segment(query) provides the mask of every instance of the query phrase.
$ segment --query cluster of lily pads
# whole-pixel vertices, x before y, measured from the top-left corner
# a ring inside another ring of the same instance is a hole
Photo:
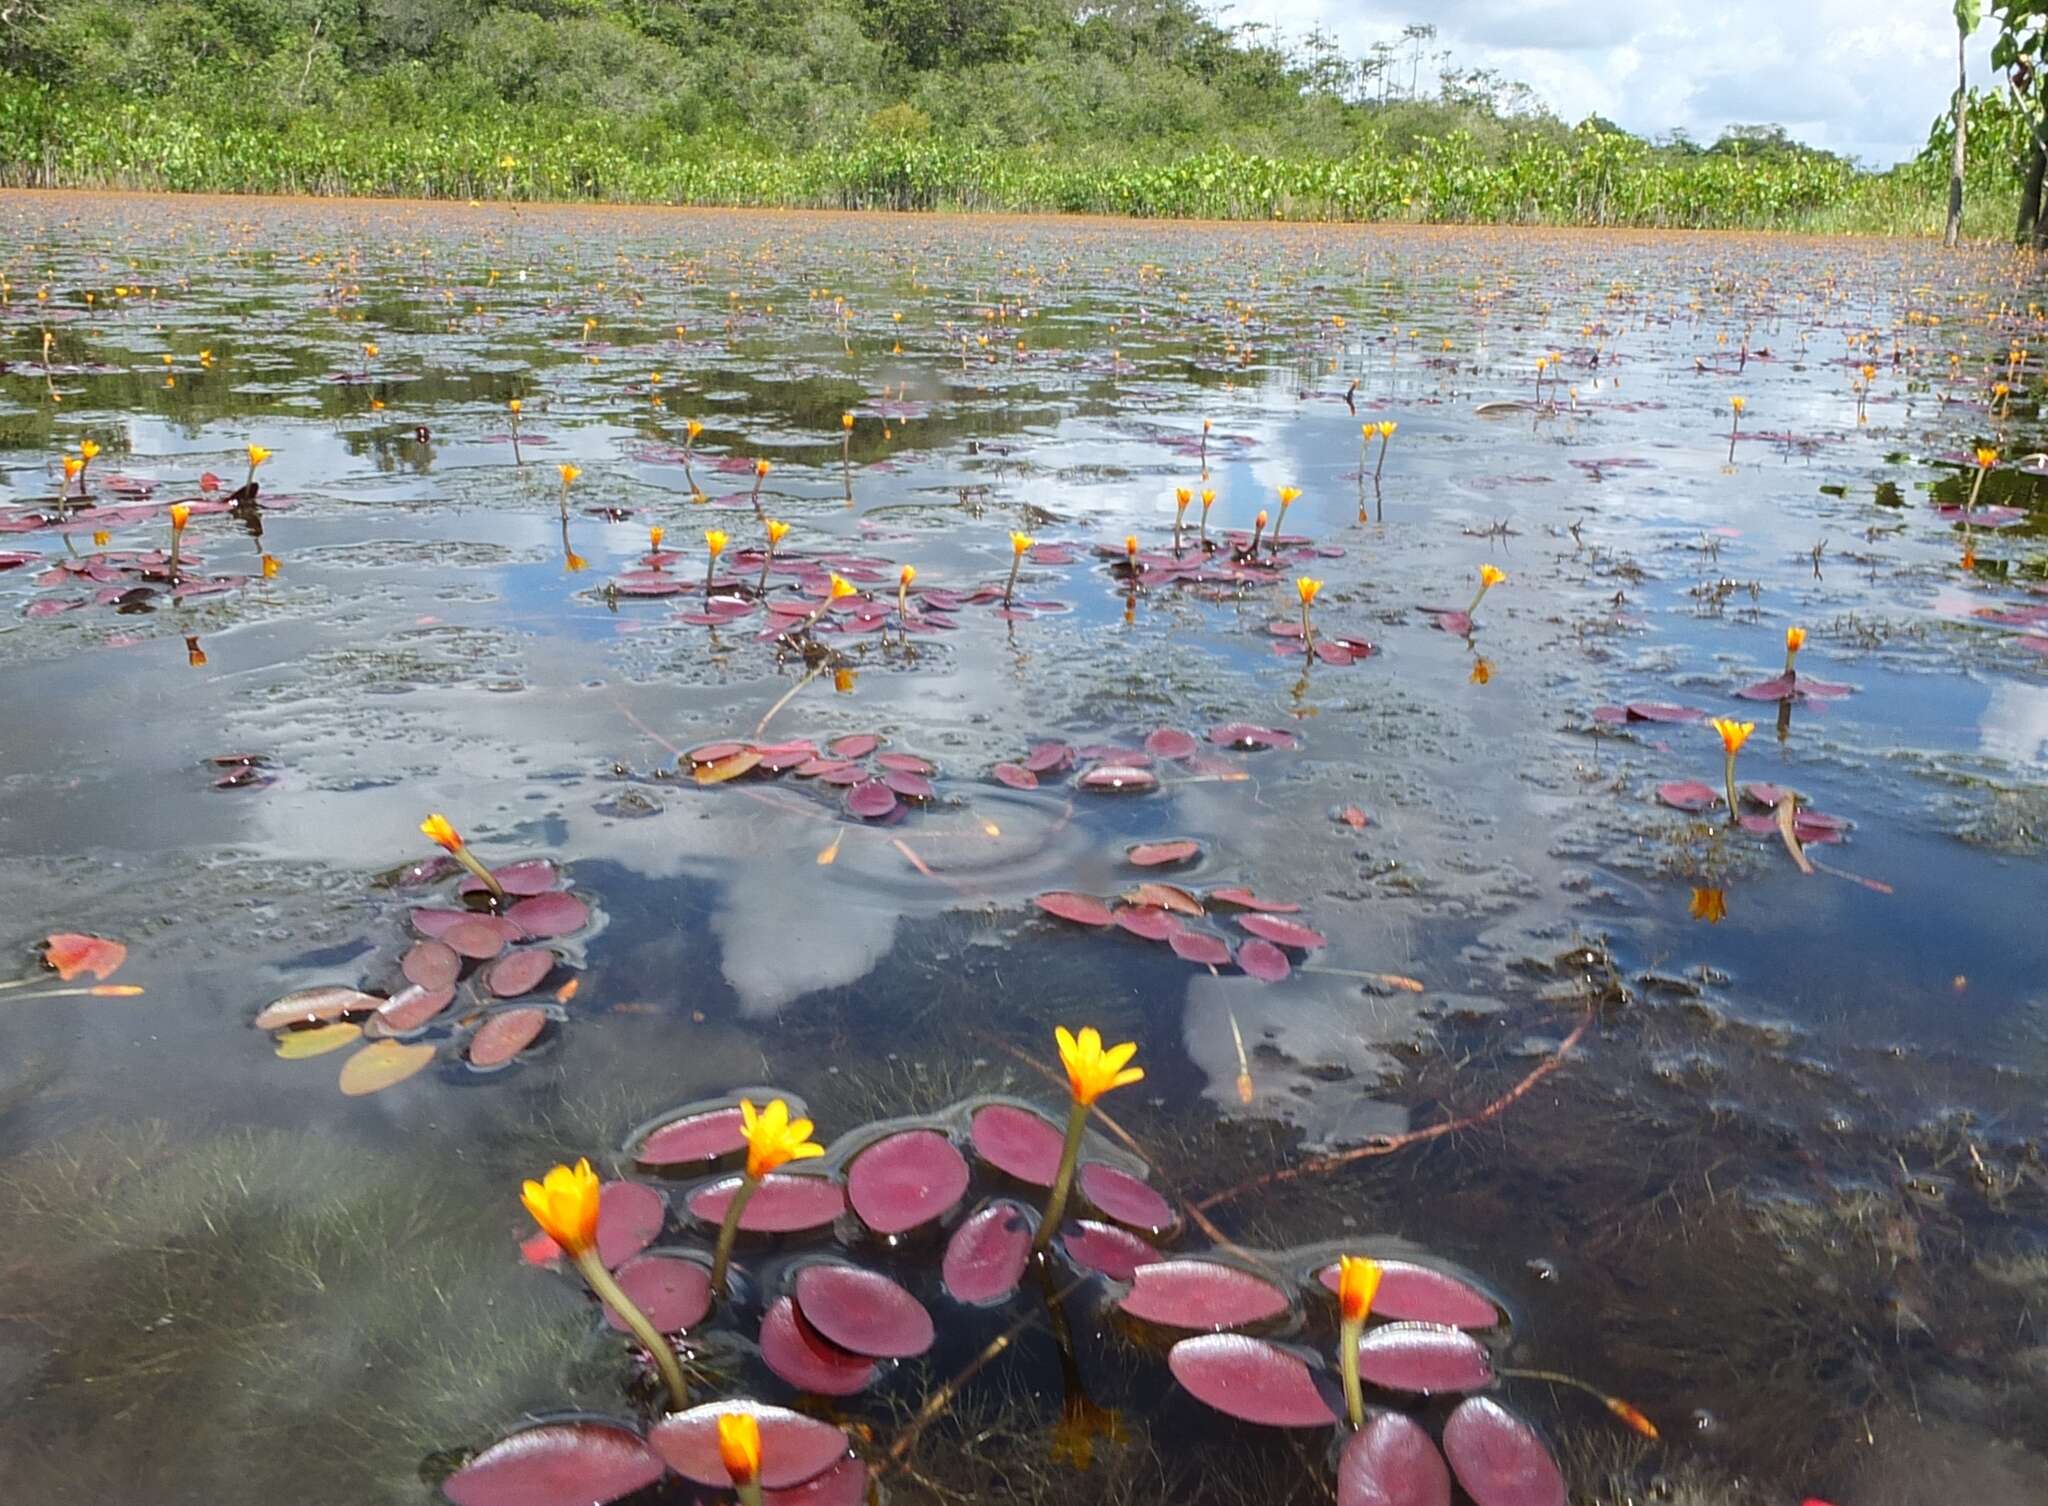
[[[1029,1102],[982,1096],[930,1115],[868,1124],[821,1148],[789,1096],[764,1091],[681,1107],[635,1130],[620,1156],[632,1175],[601,1183],[585,1163],[527,1184],[526,1202],[543,1232],[522,1246],[527,1261],[552,1267],[567,1256],[614,1328],[667,1383],[666,1407],[650,1426],[584,1414],[525,1425],[473,1455],[441,1485],[453,1506],[602,1506],[674,1474],[698,1487],[737,1489],[742,1500],[854,1506],[901,1455],[855,1445],[874,1437],[854,1398],[886,1399],[906,1363],[933,1350],[943,1329],[985,1327],[988,1314],[1024,1302],[1058,1307],[1078,1293],[1133,1346],[1160,1353],[1182,1390],[1224,1416],[1261,1429],[1348,1430],[1334,1460],[1340,1506],[1393,1502],[1448,1506],[1452,1473],[1476,1506],[1564,1506],[1563,1478],[1538,1433],[1490,1395],[1505,1379],[1496,1358],[1509,1341],[1506,1312],[1473,1279],[1441,1262],[1406,1254],[1373,1260],[1332,1244],[1275,1252],[1190,1245],[1182,1218],[1137,1157],[1085,1132],[1095,1098],[1141,1077],[1129,1045],[1105,1049],[1093,1030],[1059,1036],[1074,1103],[1065,1130]],[[688,1392],[679,1358],[746,1379],[747,1394],[702,1402]],[[1430,1397],[1462,1396],[1434,1441],[1415,1413]]]

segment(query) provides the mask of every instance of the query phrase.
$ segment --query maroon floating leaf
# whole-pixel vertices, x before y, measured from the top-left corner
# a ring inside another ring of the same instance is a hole
[[[522,1006],[499,1011],[485,1020],[470,1039],[466,1053],[471,1066],[488,1071],[503,1066],[532,1044],[546,1027],[549,1015],[538,1007]]]
[[[942,1278],[946,1291],[958,1302],[981,1305],[1003,1301],[1015,1290],[1028,1263],[1033,1232],[1031,1217],[1020,1205],[1006,1200],[990,1203],[963,1222],[948,1241],[942,1263]]]
[[[1196,739],[1187,732],[1173,728],[1160,728],[1147,736],[1144,742],[1145,750],[1156,757],[1174,760],[1186,758],[1193,754],[1199,746]]]
[[[1733,693],[1737,698],[1759,701],[1774,701],[1797,698],[1799,689],[1796,674],[1782,674],[1778,676],[1741,688]]]
[[[1094,1207],[1115,1222],[1156,1237],[1169,1233],[1178,1221],[1172,1206],[1161,1194],[1142,1179],[1120,1169],[1099,1163],[1089,1163],[1082,1166],[1078,1178],[1082,1194]]]
[[[1060,742],[1042,742],[1034,745],[1020,762],[1023,768],[1035,774],[1043,774],[1068,768],[1074,761],[1074,751],[1070,745]]]
[[[928,776],[936,774],[936,767],[930,762],[920,757],[905,753],[881,753],[873,760],[879,768],[891,771]]]
[[[1721,803],[1723,797],[1710,786],[1697,780],[1667,782],[1656,786],[1656,796],[1661,803],[1679,810],[1696,813],[1707,810]]]
[[[843,736],[829,744],[829,751],[837,758],[850,760],[863,758],[880,746],[880,738],[874,734],[862,733]]]
[[[1192,930],[1182,927],[1167,938],[1175,954],[1184,960],[1198,965],[1221,966],[1230,963],[1231,956],[1228,946],[1221,938],[1209,932]]]
[[[1289,914],[1301,912],[1302,905],[1265,899],[1247,889],[1239,887],[1225,887],[1209,890],[1207,898],[1213,901],[1219,901],[1242,908],[1272,914]]]
[[[880,779],[864,779],[850,787],[844,804],[850,814],[863,819],[879,819],[887,816],[896,810],[898,805],[896,794]]]
[[[709,1164],[741,1150],[745,1145],[742,1111],[735,1105],[688,1115],[662,1124],[648,1133],[633,1155],[644,1166],[660,1168]]]
[[[1126,851],[1126,860],[1134,866],[1153,867],[1188,862],[1201,854],[1200,843],[1189,839],[1176,839],[1167,841],[1136,844]]]
[[[1704,710],[1681,705],[1639,702],[1631,702],[1623,708],[1627,719],[1672,724],[1694,723],[1704,720],[1707,714]]]
[[[491,870],[494,877],[507,894],[515,896],[530,896],[549,891],[555,887],[560,875],[554,864],[544,858],[518,862]],[[459,894],[482,893],[486,887],[481,880],[472,876],[464,879],[458,887]]]
[[[807,741],[796,741],[790,743],[760,746],[754,750],[758,756],[758,766],[771,772],[781,772],[807,764],[818,756],[814,745]]]
[[[1793,825],[1795,838],[1803,845],[1839,843],[1844,840],[1851,824],[1842,818],[1806,808],[1799,808],[1794,812]],[[1739,825],[1745,830],[1761,834],[1775,834],[1780,830],[1774,813],[1745,813],[1738,818]]]
[[[1288,731],[1239,722],[1215,725],[1207,730],[1206,737],[1213,744],[1244,749],[1276,748],[1291,749],[1297,745],[1298,740],[1294,734]]]
[[[542,948],[523,948],[511,952],[492,963],[485,975],[485,982],[492,994],[502,998],[516,998],[531,992],[538,987],[554,968],[557,959],[554,953]]]
[[[1081,775],[1077,782],[1079,786],[1090,791],[1112,793],[1138,793],[1157,789],[1158,779],[1150,770],[1130,764],[1105,764],[1091,768]]]
[[[1082,1219],[1069,1224],[1061,1237],[1060,1244],[1068,1259],[1079,1268],[1096,1272],[1113,1281],[1130,1281],[1141,1267],[1159,1263],[1165,1258],[1147,1242],[1129,1231],[1105,1223]]]
[[[1091,896],[1065,891],[1050,891],[1034,897],[1033,903],[1043,910],[1059,918],[1080,924],[1099,927],[1110,925],[1114,918],[1108,906]]]
[[[1164,1326],[1203,1331],[1220,1331],[1269,1320],[1288,1310],[1287,1296],[1267,1280],[1236,1267],[1201,1259],[1174,1259],[1143,1266],[1134,1273],[1131,1291],[1118,1302],[1119,1309],[1133,1317]]]
[[[820,1395],[837,1397],[857,1394],[873,1382],[878,1369],[873,1361],[838,1348],[824,1339],[801,1320],[791,1297],[779,1297],[762,1317],[759,1338],[762,1359],[777,1376],[798,1389]]]
[[[483,961],[496,957],[505,948],[508,939],[502,927],[491,918],[474,917],[464,919],[450,925],[441,933],[440,940],[462,957]]]
[[[871,1358],[910,1358],[927,1351],[936,1334],[930,1314],[915,1297],[884,1275],[843,1264],[823,1263],[806,1266],[797,1276],[792,1291],[799,1315],[823,1338],[847,1352]]]
[[[1496,1304],[1474,1288],[1453,1276],[1412,1262],[1396,1260],[1379,1260],[1382,1278],[1371,1307],[1375,1316],[1440,1324],[1465,1329],[1490,1329],[1502,1320]],[[1334,1295],[1339,1290],[1339,1267],[1334,1263],[1317,1272],[1317,1280]]]
[[[401,971],[409,982],[423,989],[436,990],[451,988],[459,976],[463,959],[444,941],[424,940],[410,948],[401,961]]]
[[[884,775],[882,782],[898,795],[921,800],[930,800],[934,795],[934,788],[930,781],[922,775],[905,771],[892,770]]]
[[[697,1484],[729,1489],[732,1482],[722,1463],[718,1440],[718,1417],[732,1413],[751,1413],[760,1431],[762,1461],[760,1483],[768,1489],[786,1489],[812,1479],[841,1461],[848,1449],[848,1438],[841,1429],[790,1410],[745,1400],[727,1400],[698,1406],[665,1418],[652,1428],[649,1440],[656,1452],[680,1475]]]
[[[455,994],[454,988],[428,989],[414,985],[402,991],[380,1006],[365,1024],[363,1033],[370,1038],[403,1036],[421,1029],[452,1002]]]
[[[556,891],[520,900],[507,913],[507,918],[529,937],[546,939],[570,935],[587,925],[590,918],[589,906],[567,891]]]
[[[745,1232],[782,1234],[806,1231],[832,1223],[845,1211],[845,1194],[840,1185],[819,1174],[774,1173],[765,1178],[742,1212],[738,1226]],[[719,1225],[743,1178],[735,1175],[711,1183],[695,1191],[688,1200],[688,1208],[693,1217],[712,1225]]]
[[[974,1114],[969,1135],[977,1156],[1018,1180],[1041,1187],[1050,1187],[1055,1178],[1064,1142],[1063,1131],[1035,1112],[1007,1104],[990,1104]]]
[[[1302,1428],[1331,1426],[1338,1420],[1317,1386],[1307,1363],[1295,1354],[1262,1340],[1234,1334],[1211,1334],[1180,1340],[1168,1354],[1168,1366],[1177,1381],[1196,1398],[1228,1416],[1264,1426]]]
[[[991,773],[995,779],[1009,787],[1021,790],[1031,790],[1040,787],[1037,775],[1019,764],[1006,762],[995,765]]]
[[[869,1228],[882,1235],[896,1235],[930,1222],[949,1212],[963,1196],[971,1178],[966,1160],[945,1136],[929,1129],[914,1129],[892,1135],[861,1152],[849,1166],[846,1191],[852,1207]]]
[[[1306,950],[1318,949],[1327,945],[1327,938],[1317,931],[1302,925],[1255,912],[1238,916],[1238,925],[1259,937],[1278,945]]]
[[[1789,791],[1770,783],[1762,782],[1746,782],[1740,788],[1739,792],[1743,798],[1763,806],[1774,808]]]
[[[744,752],[750,751],[750,744],[738,742],[715,742],[692,750],[684,756],[693,763],[703,765],[715,764]]]
[[[800,1486],[784,1490],[765,1490],[763,1498],[764,1506],[863,1506],[869,1500],[867,1467],[859,1458],[849,1457]]]
[[[649,1486],[667,1471],[663,1462],[636,1433],[615,1424],[582,1420],[542,1424],[513,1434],[482,1451],[443,1482],[440,1491],[455,1506],[603,1506]]]
[[[1338,1506],[1450,1506],[1451,1484],[1447,1465],[1422,1426],[1401,1412],[1386,1412],[1374,1417],[1344,1445],[1338,1464]]]
[[[467,910],[432,908],[422,908],[411,911],[410,921],[415,931],[424,938],[445,939],[448,931],[459,925],[478,923],[496,930],[507,941],[517,939],[516,929],[499,917],[485,916]]]
[[[620,1287],[661,1334],[681,1333],[701,1322],[712,1306],[709,1273],[701,1263],[685,1256],[654,1251],[638,1255],[621,1263],[614,1273]],[[631,1332],[624,1320],[607,1305],[602,1310],[607,1325],[619,1332]]]
[[[1433,626],[1452,635],[1465,636],[1470,634],[1474,625],[1473,620],[1466,612],[1457,610],[1436,610],[1433,614]]]
[[[1169,911],[1153,906],[1122,907],[1113,913],[1114,922],[1119,928],[1149,941],[1168,941],[1181,929],[1181,924]]]
[[[596,1249],[601,1261],[607,1268],[615,1268],[650,1245],[661,1229],[666,1213],[665,1201],[659,1193],[643,1184],[627,1181],[609,1181],[600,1188]]]
[[[1485,1347],[1457,1328],[1418,1322],[1399,1322],[1371,1328],[1359,1342],[1360,1376],[1374,1384],[1389,1389],[1425,1394],[1474,1390],[1491,1384],[1495,1376],[1490,1356]]]
[[[1255,938],[1240,942],[1235,955],[1236,963],[1246,974],[1262,982],[1273,983],[1283,981],[1290,975],[1292,968],[1285,954],[1276,946],[1262,939]]]
[[[1565,1506],[1567,1494],[1563,1478],[1547,1447],[1532,1427],[1489,1398],[1473,1397],[1462,1402],[1447,1421],[1442,1434],[1443,1450],[1458,1481],[1477,1506]]]

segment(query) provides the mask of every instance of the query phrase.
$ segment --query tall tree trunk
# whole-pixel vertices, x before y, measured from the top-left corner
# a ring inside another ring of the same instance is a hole
[[[2034,243],[2039,227],[2044,175],[2048,175],[2048,154],[2037,135],[2030,143],[2027,169],[2023,182],[2015,238],[2017,244],[2028,245]]]
[[[1951,248],[1957,246],[1962,220],[1965,166],[1966,162],[1967,97],[1965,46],[1968,34],[1958,25],[1958,84],[1954,104],[1954,136],[1944,246]]]

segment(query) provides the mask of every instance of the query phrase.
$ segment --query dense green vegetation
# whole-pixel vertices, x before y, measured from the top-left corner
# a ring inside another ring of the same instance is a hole
[[[1189,0],[201,0],[14,0],[0,11],[0,180],[13,184],[873,207],[1031,209],[1159,215],[1922,230],[1939,227],[1945,162],[1874,175],[1766,129],[1734,132],[1710,146],[1648,143],[1596,118],[1571,127],[1497,74],[1452,68],[1424,25],[1356,60],[1318,33],[1291,44],[1257,29],[1224,30]],[[2010,172],[1990,223],[2010,224]]]

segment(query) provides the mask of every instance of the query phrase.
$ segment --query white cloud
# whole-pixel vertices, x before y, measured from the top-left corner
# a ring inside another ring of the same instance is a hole
[[[1597,112],[1642,135],[1683,129],[1705,143],[1731,123],[1778,123],[1812,145],[1855,155],[1874,166],[1886,166],[1919,150],[1931,122],[1953,96],[1955,38],[1949,7],[1934,0],[1731,0],[1707,6],[1672,0],[1438,0],[1432,4],[1355,0],[1224,0],[1217,8],[1223,22],[1265,22],[1297,38],[1319,24],[1355,57],[1378,41],[1396,41],[1407,22],[1433,23],[1439,36],[1425,45],[1421,77],[1430,78],[1437,50],[1448,50],[1456,67],[1488,67],[1529,85],[1569,122]],[[1986,23],[1971,40],[1971,79],[1980,86],[1994,82],[1987,58],[1994,29]]]

